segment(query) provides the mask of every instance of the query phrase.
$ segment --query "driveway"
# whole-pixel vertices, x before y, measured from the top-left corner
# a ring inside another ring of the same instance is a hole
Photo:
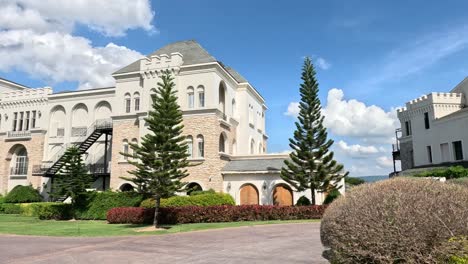
[[[319,223],[303,223],[299,224],[281,224],[223,229],[174,234],[150,236],[91,238],[44,237],[0,235],[0,263],[110,263],[114,264],[123,263],[266,263],[329,263],[321,257],[322,249],[319,233]]]

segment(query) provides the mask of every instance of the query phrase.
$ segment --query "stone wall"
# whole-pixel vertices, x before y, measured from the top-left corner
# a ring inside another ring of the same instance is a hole
[[[42,163],[44,150],[44,136],[41,132],[37,134],[33,134],[30,139],[26,139],[10,140],[6,141],[4,136],[0,138],[0,149],[2,160],[0,163],[0,193],[4,194],[15,186],[18,185],[32,184],[33,188],[41,188],[41,176],[33,176],[32,172],[33,170],[33,165],[39,165]],[[10,179],[10,168],[13,154],[21,145],[25,147],[28,155],[28,164],[27,179]]]

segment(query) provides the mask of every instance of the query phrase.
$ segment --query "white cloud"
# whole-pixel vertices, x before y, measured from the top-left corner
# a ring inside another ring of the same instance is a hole
[[[0,19],[0,28],[7,29],[20,29],[33,30],[37,32],[50,32],[57,31],[70,33],[76,24],[85,25],[91,29],[105,34],[111,36],[123,36],[128,29],[142,28],[149,31],[155,30],[151,23],[154,16],[149,0],[101,0],[97,1],[89,0],[72,1],[52,0],[43,0],[39,1],[35,0],[0,0],[0,11],[3,15]]]
[[[294,117],[298,116],[299,112],[299,103],[297,102],[293,102],[289,103],[287,110],[284,114],[284,115]]]
[[[39,1],[29,0],[18,0],[12,1],[0,0],[0,56],[7,59],[0,64],[0,70],[5,71],[16,69],[27,73],[36,78],[50,82],[77,81],[80,89],[112,85],[114,82],[110,74],[114,71],[144,56],[136,51],[115,44],[111,42],[104,46],[93,46],[91,40],[72,34],[77,25],[84,25],[90,29],[108,36],[120,36],[130,29],[141,28],[149,32],[153,31],[152,21],[154,16],[149,0],[137,0],[133,1],[119,0],[107,0],[99,1],[83,0],[77,1],[43,0]]]
[[[377,147],[372,145],[368,146],[359,145],[359,144],[348,145],[345,141],[341,140],[337,142],[337,145],[338,149],[342,152],[351,157],[356,158],[364,158],[370,155],[374,155],[378,153],[385,152],[385,149],[381,147]]]
[[[323,113],[325,117],[324,124],[333,134],[340,136],[345,136],[356,137],[370,143],[387,143],[392,139],[395,130],[399,125],[395,108],[388,112],[379,107],[374,105],[368,106],[362,102],[354,99],[349,100],[345,100],[343,91],[335,88],[328,91],[327,103],[323,109]],[[297,116],[299,112],[299,102],[291,102],[285,114],[289,116]]]
[[[385,168],[389,168],[393,166],[393,161],[390,157],[386,156],[381,156],[376,159],[377,164],[381,167]]]
[[[316,63],[317,67],[323,70],[328,70],[331,66],[331,64],[323,58],[322,57],[318,57],[316,60]]]

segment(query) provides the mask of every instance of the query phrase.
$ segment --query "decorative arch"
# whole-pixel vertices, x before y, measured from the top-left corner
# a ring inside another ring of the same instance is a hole
[[[125,138],[122,142],[122,153],[127,154],[129,153],[129,146],[127,138],[126,140]],[[128,160],[128,156],[124,155],[122,155],[124,160]]]
[[[273,196],[273,205],[286,206],[292,206],[293,204],[293,193],[291,188],[287,184],[281,183],[274,186],[272,197]]]
[[[126,113],[130,113],[131,109],[131,97],[130,93],[126,92],[128,93],[125,93],[124,97],[125,111]]]
[[[193,158],[194,155],[193,150],[193,137],[190,135],[186,137],[187,144],[188,148],[187,150],[189,157],[189,158]]]
[[[65,108],[61,105],[56,105],[51,109],[50,116],[49,128],[49,132],[48,132],[50,137],[63,137],[65,132],[66,122],[67,118],[66,117],[66,112]]]
[[[262,154],[263,152],[263,146],[261,142],[259,142],[258,149],[258,154]]]
[[[246,183],[240,187],[239,193],[240,201],[240,205],[258,205],[259,203],[259,194],[258,190],[254,185],[250,183]]]
[[[101,101],[97,103],[94,110],[95,112],[95,120],[104,119],[110,118],[110,117],[112,113],[112,108],[111,104],[107,101]]]
[[[250,154],[253,154],[251,155],[255,154],[255,140],[252,138],[250,141]]]
[[[83,103],[77,103],[72,109],[72,127],[87,127],[89,119],[88,116],[88,107]]]
[[[198,157],[203,158],[204,158],[205,154],[204,139],[203,135],[199,134],[197,137],[197,145],[198,153]]]
[[[140,109],[140,94],[139,92],[135,92],[133,95],[134,101],[134,109],[135,111],[139,111]]]
[[[193,192],[198,191],[203,191],[203,190],[200,184],[199,184],[195,182],[192,182],[187,185],[187,195],[189,195]]]
[[[128,183],[125,183],[121,185],[119,189],[120,189],[121,192],[129,192],[134,191],[134,186]]]
[[[157,93],[156,90],[156,88],[151,88],[150,93],[150,108],[151,106],[154,101],[154,99]]]
[[[12,146],[8,152],[7,156],[7,160],[10,160],[10,164],[9,166],[10,170],[9,174],[11,175],[9,176],[20,177],[27,177],[29,164],[28,152],[25,146],[21,144],[14,144],[16,145]]]

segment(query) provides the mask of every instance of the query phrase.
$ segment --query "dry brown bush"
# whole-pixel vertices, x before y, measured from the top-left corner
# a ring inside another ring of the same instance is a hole
[[[468,188],[450,183],[442,183],[434,180],[420,179],[399,178],[370,184],[365,184],[354,188],[343,197],[338,199],[327,208],[321,223],[321,238],[324,246],[329,249],[325,253],[332,263],[446,263],[440,259],[454,252],[444,252],[443,246],[450,238],[468,235]]]

